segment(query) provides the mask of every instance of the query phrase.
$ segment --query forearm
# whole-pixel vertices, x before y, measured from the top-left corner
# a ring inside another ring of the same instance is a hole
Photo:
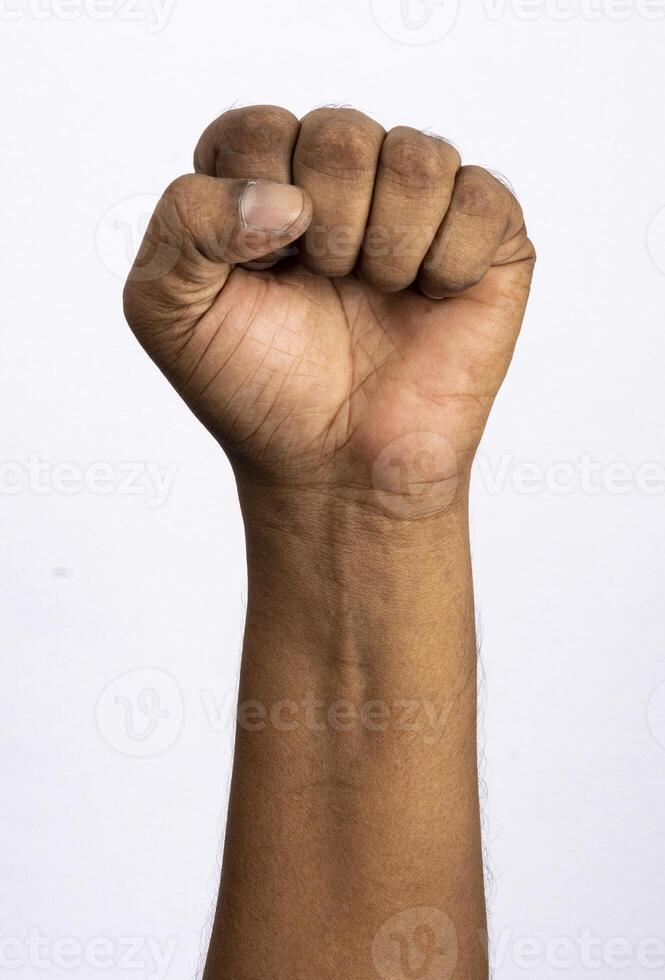
[[[248,546],[249,597],[240,694],[239,720],[221,892],[205,980],[333,980],[368,980],[399,954],[399,938],[380,930],[389,919],[404,912],[395,927],[407,939],[420,925],[423,948],[411,948],[412,967],[433,956],[431,976],[449,977],[453,955],[457,963],[456,978],[479,980],[487,966],[480,941],[485,925],[476,759],[476,653],[466,511],[463,505],[441,517],[413,522],[395,520],[354,505],[304,491],[289,495],[240,487]],[[438,918],[413,912],[422,908],[438,910]],[[450,919],[454,935],[440,924]],[[437,941],[428,953],[430,935]]]

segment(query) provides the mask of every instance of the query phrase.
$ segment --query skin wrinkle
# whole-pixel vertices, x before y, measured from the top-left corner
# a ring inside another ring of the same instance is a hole
[[[269,418],[277,403],[280,395],[287,383],[296,372],[297,365],[301,363],[304,355],[300,354],[298,362],[294,361],[289,373],[283,376],[281,383],[273,398],[272,403],[258,422],[255,429],[242,439],[234,441],[236,449],[250,440]],[[266,350],[260,362],[238,388],[235,393],[247,387],[250,381],[263,367],[265,361],[274,349],[271,345],[266,345]],[[263,451],[263,458],[266,458],[270,442],[275,433],[275,428],[269,435]],[[230,425],[228,438],[232,437],[233,430],[242,413],[242,409]],[[291,420],[288,416],[278,422],[278,426],[282,425]]]
[[[221,365],[216,375],[206,385],[198,395],[199,400],[221,374],[241,346],[247,339],[255,316],[255,312],[260,300],[260,294],[256,294],[253,307],[245,319],[246,329],[240,333],[238,341]],[[244,388],[252,376],[256,373],[273,349],[272,345],[265,345],[266,349],[260,363],[237,386],[235,390],[229,396],[223,409],[224,411],[228,408],[238,392]],[[258,338],[253,336],[252,343],[264,343]],[[230,432],[232,432],[239,415],[230,426]],[[288,356],[289,351],[279,351]],[[225,312],[224,317],[228,316],[230,311]]]
[[[371,301],[368,297],[367,302],[374,319],[374,323],[382,329],[384,338],[391,345],[391,350],[382,362],[377,362],[376,356],[364,350],[362,343],[365,333],[350,342],[350,351],[352,358],[356,351],[362,350],[372,367],[369,371],[365,370],[362,377],[349,391],[346,404],[347,408],[346,437],[338,446],[339,449],[348,444],[354,429],[352,422],[354,402],[358,393],[365,392],[366,385],[370,382],[385,365],[391,355],[399,353],[390,335],[384,330],[380,319],[375,315],[371,305]],[[353,331],[350,323],[346,317],[350,339]],[[369,336],[372,332],[368,329],[365,334]],[[350,373],[351,384],[355,380]],[[356,323],[360,316],[360,311],[358,311]],[[331,422],[331,430],[334,419],[338,417],[336,415]],[[377,338],[377,350],[380,342]]]
[[[227,357],[223,360],[221,364],[217,366],[215,372],[212,376],[205,384],[203,388],[197,393],[197,400],[202,400],[212,386],[223,373],[225,369],[237,351],[242,345],[251,329],[252,322],[250,318],[246,319],[245,332],[241,333],[233,348]],[[233,394],[229,400],[232,400]]]
[[[230,311],[226,311],[213,332],[208,342],[199,354],[189,374],[184,377],[183,386],[186,390],[189,385],[204,359],[205,359],[214,343],[219,337],[223,330]]]
[[[348,443],[351,427],[351,416],[353,392],[353,374],[354,352],[353,337],[354,327],[349,320],[342,297],[333,278],[331,285],[337,297],[339,307],[342,312],[346,326],[346,335],[348,339],[348,361],[349,365],[348,376],[348,385],[346,397],[330,420],[325,435],[331,438],[333,430],[337,425],[344,410],[345,417],[343,423],[344,439],[333,439],[337,447]]]
[[[246,388],[251,379],[258,373],[263,363],[269,356],[272,351],[271,345],[267,344],[260,360],[245,378],[235,393]],[[235,440],[233,434],[236,427],[243,414],[244,408],[243,406],[227,424],[229,442],[236,447],[242,444],[242,440]],[[259,430],[265,420],[265,415],[264,418],[257,420],[255,430],[248,435],[248,440]],[[282,382],[282,388],[288,377],[287,374]],[[225,409],[229,407],[228,402]]]
[[[283,377],[280,386],[274,395],[272,403],[264,414],[263,419],[258,422],[257,426],[257,430],[269,419],[279,400],[280,395],[290,378],[291,371]],[[263,452],[263,459],[267,459],[271,441],[275,434],[276,429],[273,429],[268,435]],[[287,417],[278,421],[277,428],[291,420],[291,416]],[[245,440],[241,440],[239,444],[250,439],[256,433],[250,433]]]
[[[298,360],[294,360],[288,374],[283,377],[279,389],[275,392],[272,403],[263,418],[262,423],[265,423],[269,418],[272,411],[275,407],[279,399],[279,396],[286,385],[287,381],[291,380],[298,375],[297,371],[298,365],[302,362],[304,355],[301,355]],[[290,415],[284,418],[279,420],[278,424],[283,424],[290,420]],[[301,418],[308,413],[303,413],[298,416]],[[257,373],[262,366],[260,364],[257,368]],[[309,414],[320,414],[313,412]]]

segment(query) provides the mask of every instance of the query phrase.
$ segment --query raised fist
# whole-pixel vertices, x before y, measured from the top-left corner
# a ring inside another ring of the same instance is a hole
[[[375,462],[389,445],[440,439],[451,448],[451,457],[424,468],[420,478],[431,481],[432,500],[449,506],[448,479],[468,472],[491,406],[509,364],[526,305],[535,258],[518,201],[502,183],[482,168],[460,165],[460,156],[450,143],[404,126],[385,132],[377,122],[353,109],[317,109],[301,120],[279,107],[258,106],[227,111],[203,133],[195,153],[195,173],[175,179],[159,201],[125,288],[125,313],[136,336],[191,408],[225,448],[240,481],[326,491],[372,504]]]

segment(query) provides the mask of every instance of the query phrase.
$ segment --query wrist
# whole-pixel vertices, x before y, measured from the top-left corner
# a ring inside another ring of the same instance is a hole
[[[380,658],[382,663],[420,665],[427,672],[433,659],[474,655],[473,613],[466,496],[444,513],[413,521],[401,520],[354,501],[318,491],[268,488],[243,481],[238,484],[246,531],[248,574],[247,633],[258,650],[265,635],[271,636],[271,655],[293,655],[305,641],[323,665],[339,657],[340,643],[355,662],[369,664]],[[456,624],[462,619],[472,642],[461,644]]]
[[[318,562],[339,555],[350,559],[360,551],[369,558],[375,551],[387,555],[391,550],[397,555],[414,551],[433,558],[450,555],[451,536],[456,541],[468,525],[468,476],[457,481],[454,496],[447,499],[444,506],[426,509],[395,493],[386,504],[383,494],[356,494],[353,489],[334,486],[287,486],[256,481],[236,474],[241,509],[248,543],[264,541],[272,547],[282,546],[290,552],[294,549]],[[420,499],[428,495],[426,491],[418,495]]]

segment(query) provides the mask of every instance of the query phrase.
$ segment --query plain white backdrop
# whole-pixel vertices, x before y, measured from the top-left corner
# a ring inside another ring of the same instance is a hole
[[[471,0],[461,9],[450,1],[371,0],[0,0],[2,331],[0,372],[1,646],[0,974],[15,977],[179,980],[197,975],[217,886],[245,596],[242,530],[231,473],[224,456],[132,339],[121,312],[122,281],[155,198],[172,178],[190,170],[193,149],[202,127],[230,105],[276,102],[301,115],[318,104],[353,104],[388,126],[408,123],[454,140],[465,159],[508,176],[523,204],[539,255],[532,300],[513,365],[492,415],[475,470],[472,506],[473,546],[483,665],[485,823],[496,978],[654,977],[665,973],[665,390],[665,128],[663,124],[665,0]]]

